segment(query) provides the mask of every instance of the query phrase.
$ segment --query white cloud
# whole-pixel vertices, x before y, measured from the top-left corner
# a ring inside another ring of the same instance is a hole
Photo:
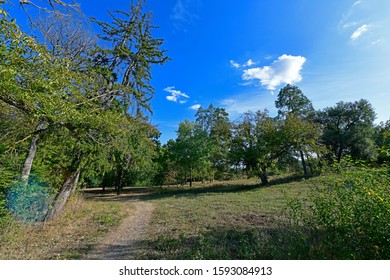
[[[252,66],[256,64],[256,62],[255,62],[251,59],[249,59],[246,63],[242,64],[242,65],[238,63],[233,60],[230,60],[230,62],[231,66],[235,68],[248,67]]]
[[[243,67],[249,67],[255,64],[257,64],[251,59],[249,59],[244,65],[243,63]]]
[[[232,67],[236,68],[240,68],[241,66],[241,65],[233,60],[230,60],[230,63]]]
[[[363,1],[361,0],[356,1],[352,6],[354,6],[352,7],[359,5],[363,3]]]
[[[273,62],[271,66],[267,66],[247,69],[243,71],[242,78],[247,81],[255,80],[259,80],[261,85],[265,87],[270,90],[275,90],[279,86],[285,83],[291,84],[299,82],[303,79],[300,73],[304,63],[306,62],[306,58],[302,56],[295,56],[283,54],[283,55]]]
[[[189,108],[193,110],[197,110],[202,106],[200,104],[196,104],[189,107]]]
[[[344,29],[356,26],[358,23],[354,21],[355,22],[348,22],[342,25],[343,30]]]
[[[177,97],[173,95],[171,96],[166,96],[166,98],[168,101],[177,102]]]
[[[351,36],[351,39],[354,40],[358,39],[361,35],[369,30],[369,25],[365,24],[361,26],[356,30],[355,31]]]
[[[175,90],[175,87],[173,86],[171,86],[166,88],[165,87],[164,91],[169,92],[171,95],[166,96],[166,98],[168,101],[177,102],[181,98],[191,98],[186,94],[184,93],[179,90]],[[186,100],[181,100],[179,101],[182,105],[183,104],[188,101]]]

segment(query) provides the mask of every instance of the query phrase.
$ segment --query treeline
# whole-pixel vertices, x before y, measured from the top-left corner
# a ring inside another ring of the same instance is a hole
[[[318,174],[324,167],[348,157],[355,161],[361,160],[375,164],[381,164],[389,161],[390,135],[390,121],[376,125],[374,121],[376,115],[373,107],[368,101],[363,99],[355,102],[339,102],[334,106],[319,110],[314,110],[312,103],[297,86],[287,85],[279,91],[275,105],[278,110],[278,115],[272,118],[267,110],[245,113],[236,122],[231,122],[227,112],[222,108],[215,107],[211,105],[206,109],[200,108],[196,114],[196,119],[193,123],[187,120],[179,124],[176,140],[170,140],[159,149],[157,181],[161,184],[172,183],[191,183],[195,180],[219,180],[245,176],[249,177],[258,176],[263,184],[268,184],[268,175],[278,173],[295,173],[299,172],[306,176],[310,174]]]
[[[48,8],[43,8],[29,1],[28,6],[41,9],[41,18],[30,18],[35,29],[28,35],[7,12],[4,1],[0,3],[0,209],[2,215],[10,210],[25,220],[45,220],[58,214],[77,185],[100,184],[104,174],[113,174],[118,185],[125,183],[125,173],[151,165],[155,145],[153,141],[158,135],[158,130],[150,124],[148,117],[150,110],[150,100],[154,93],[150,83],[152,65],[164,64],[168,58],[162,48],[163,40],[153,37],[153,26],[150,13],[144,12],[143,1],[134,2],[128,11],[109,12],[112,23],[102,22],[95,19],[88,23],[76,6],[60,1],[48,1]],[[96,24],[101,30],[99,37],[93,35],[84,28],[89,24]]]

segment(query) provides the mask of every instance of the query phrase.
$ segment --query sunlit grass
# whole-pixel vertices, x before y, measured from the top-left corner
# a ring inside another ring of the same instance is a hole
[[[150,230],[150,243],[156,249],[148,256],[158,259],[198,259],[217,259],[280,258],[284,256],[271,251],[277,248],[267,248],[265,242],[284,234],[279,226],[283,219],[288,200],[295,197],[305,197],[314,185],[319,184],[317,178],[305,180],[299,177],[292,177],[288,178],[274,178],[272,185],[265,187],[260,186],[257,181],[223,183],[197,189],[178,191],[170,196],[166,196],[155,200],[157,205],[153,221]],[[287,254],[284,258],[291,258]],[[279,251],[283,249],[281,244]]]

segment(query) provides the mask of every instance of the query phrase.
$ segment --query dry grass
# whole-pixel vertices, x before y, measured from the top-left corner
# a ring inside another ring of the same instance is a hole
[[[91,200],[85,200],[81,195],[77,195],[69,201],[63,214],[55,220],[47,222],[43,224],[23,224],[14,220],[10,220],[0,231],[0,259],[9,259],[13,260],[22,259],[83,259],[85,255],[99,239],[112,229],[119,225],[125,214],[124,207],[132,207],[131,204],[118,203],[112,202],[103,202]]]
[[[279,239],[279,236],[289,234],[284,229],[280,228],[280,223],[284,218],[283,211],[287,205],[287,201],[294,197],[305,197],[313,185],[317,184],[317,180],[303,180],[297,176],[285,177],[273,178],[270,185],[266,187],[259,186],[258,181],[246,180],[218,183],[205,186],[197,186],[191,189],[164,191],[160,198],[155,197],[156,208],[149,232],[150,243],[154,250],[149,253],[148,257],[154,259],[246,259],[269,258],[289,258],[289,256],[279,256],[274,252],[275,248],[268,248],[267,243],[279,244],[272,239]]]

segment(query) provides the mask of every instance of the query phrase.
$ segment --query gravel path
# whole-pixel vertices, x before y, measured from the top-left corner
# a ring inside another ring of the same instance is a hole
[[[129,214],[129,215],[116,230],[111,232],[105,237],[102,240],[86,257],[86,259],[95,260],[131,260],[138,259],[141,251],[144,247],[144,237],[155,206],[152,203],[140,201],[134,201],[135,211]]]

